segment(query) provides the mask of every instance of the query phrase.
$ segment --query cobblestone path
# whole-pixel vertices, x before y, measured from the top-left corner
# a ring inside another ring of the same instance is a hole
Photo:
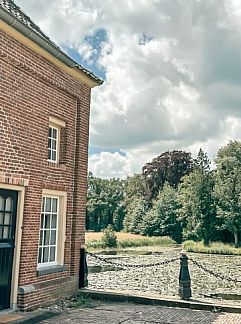
[[[79,308],[58,313],[54,313],[49,312],[49,318],[42,320],[40,316],[33,317],[17,323],[36,324],[34,323],[51,324],[57,323],[66,324],[135,324],[241,324],[241,314],[220,313],[216,313],[205,311],[193,310],[167,307],[121,303],[103,302],[93,302],[90,308]]]

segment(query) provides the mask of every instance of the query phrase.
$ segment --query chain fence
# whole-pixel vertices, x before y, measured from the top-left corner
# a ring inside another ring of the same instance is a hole
[[[192,258],[189,257],[189,260],[196,266],[200,269],[209,274],[219,279],[226,281],[236,283],[234,284],[241,283],[241,280],[236,279],[238,278],[234,278],[226,276],[225,276],[214,271],[210,269],[209,269],[205,266],[204,266]]]
[[[225,256],[220,257],[217,264],[214,257],[192,256],[187,257],[183,251],[179,256],[180,250],[170,251],[162,254],[144,255],[142,256],[138,255],[104,256],[90,252],[86,252],[91,265],[95,267],[103,268],[112,267],[100,273],[94,273],[90,272],[91,277],[89,281],[91,288],[96,289],[128,291],[151,293],[172,296],[179,296],[184,299],[190,299],[192,287],[193,296],[201,298],[217,294],[221,292],[228,294],[239,294],[241,299],[241,264],[231,264],[234,259],[237,263],[237,258],[225,258]],[[185,295],[185,286],[188,281],[189,288],[188,296]],[[227,264],[222,260],[228,260]],[[191,277],[189,274],[190,269]]]
[[[179,260],[179,258],[173,258],[161,261],[156,263],[140,264],[126,264],[122,262],[114,262],[109,260],[111,259],[102,257],[90,252],[88,252],[88,254],[96,259],[111,265],[122,268],[142,268],[155,267],[169,264],[175,262]]]

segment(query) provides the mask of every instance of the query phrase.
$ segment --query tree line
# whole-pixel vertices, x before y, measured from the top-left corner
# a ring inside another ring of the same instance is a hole
[[[170,236],[178,243],[188,239],[199,241],[203,240],[206,245],[211,241],[234,242],[237,247],[240,241],[241,223],[241,141],[231,141],[226,145],[218,150],[213,167],[206,153],[201,148],[195,160],[188,152],[176,150],[162,153],[151,162],[144,165],[141,174],[136,174],[125,179],[104,179],[96,177],[89,172],[88,181],[87,207],[86,226],[87,230],[100,231],[111,224],[117,232],[123,230],[129,232],[151,236]]]

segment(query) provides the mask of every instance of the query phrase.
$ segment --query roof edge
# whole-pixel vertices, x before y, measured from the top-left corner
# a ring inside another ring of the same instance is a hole
[[[94,82],[96,86],[101,85],[104,81],[97,77],[91,72],[84,68],[66,54],[59,48],[50,41],[46,40],[30,28],[24,24],[5,10],[5,9],[0,6],[0,19],[13,28],[22,34],[22,35],[31,40],[63,63],[70,68],[78,68],[79,72],[83,73]]]

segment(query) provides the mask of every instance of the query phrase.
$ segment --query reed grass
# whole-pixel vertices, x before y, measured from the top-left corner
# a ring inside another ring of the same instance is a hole
[[[220,242],[212,242],[210,245],[206,246],[203,242],[185,241],[183,244],[183,249],[187,252],[201,253],[212,254],[232,255],[241,255],[241,248],[237,248],[229,244],[225,244]]]

